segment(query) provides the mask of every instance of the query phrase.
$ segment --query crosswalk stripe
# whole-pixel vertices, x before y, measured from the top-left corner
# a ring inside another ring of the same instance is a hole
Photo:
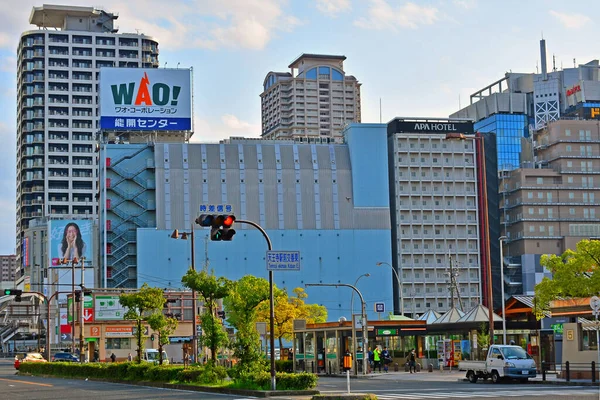
[[[575,397],[579,395],[599,394],[599,389],[566,390],[562,389],[538,390],[528,389],[526,390],[514,390],[510,391],[506,390],[496,391],[465,391],[446,393],[434,393],[430,392],[426,393],[388,393],[381,395],[377,395],[378,399],[385,400],[408,400],[431,399],[465,399],[477,397],[478,398],[502,398],[506,397],[551,396]]]

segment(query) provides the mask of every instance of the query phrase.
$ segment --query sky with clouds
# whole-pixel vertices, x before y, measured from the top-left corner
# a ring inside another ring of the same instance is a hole
[[[346,55],[344,70],[362,82],[362,122],[379,122],[380,108],[384,123],[396,116],[445,117],[468,103],[470,94],[501,78],[505,72],[535,72],[539,61],[539,39],[543,36],[547,41],[548,63],[551,68],[553,54],[558,68],[586,62],[599,57],[595,38],[600,37],[600,26],[589,17],[600,13],[600,2],[591,1],[519,0],[412,0],[147,0],[94,0],[22,1],[0,0],[0,73],[0,254],[13,254],[15,246],[16,52],[19,36],[23,31],[37,29],[28,22],[32,7],[46,3],[102,7],[107,11],[117,13],[119,32],[138,32],[155,37],[159,42],[161,67],[194,67],[195,134],[192,140],[214,142],[230,136],[258,137],[260,133],[260,96],[263,79],[269,71],[286,71],[290,62],[302,53],[321,53]]]

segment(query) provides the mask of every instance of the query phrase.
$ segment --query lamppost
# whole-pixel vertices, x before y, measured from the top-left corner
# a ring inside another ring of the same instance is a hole
[[[308,283],[304,287],[315,286],[320,286],[341,287],[349,287],[355,291],[359,295],[362,305],[362,323],[363,345],[363,375],[367,375],[367,363],[368,361],[367,356],[368,334],[367,322],[366,311],[366,304],[363,297],[361,293],[354,285],[340,283],[336,284]]]
[[[493,301],[492,279],[489,229],[488,206],[487,189],[486,166],[485,145],[484,138],[479,132],[474,136],[468,136],[461,133],[450,133],[446,134],[446,140],[474,140],[477,147],[475,153],[478,163],[478,175],[481,189],[479,199],[479,208],[481,217],[482,233],[481,238],[483,242],[481,247],[483,254],[482,260],[485,265],[486,281],[487,283],[486,288],[487,293],[482,293],[482,297],[487,294],[488,300],[489,334],[491,345],[494,341]]]
[[[353,359],[356,364],[354,365],[358,365],[357,360],[357,349],[356,330],[354,308],[353,309],[354,290],[351,297],[351,314],[352,332],[353,354]],[[356,287],[360,279],[364,277],[370,277],[370,273],[366,273],[359,276],[356,280],[353,286]],[[355,368],[355,375],[359,374],[357,368]],[[363,359],[363,364],[365,361]]]
[[[192,325],[192,344],[193,358],[195,362],[198,362],[197,339],[197,309],[196,294],[195,290],[192,290],[192,306],[193,310],[192,317],[193,318]],[[190,232],[179,232],[176,228],[170,237],[174,239],[178,239],[187,240],[189,236],[191,240],[191,269],[195,272],[195,239],[194,226],[192,222]]]
[[[392,266],[392,265],[386,262],[378,262],[377,261],[376,266],[387,265],[393,272],[397,280],[398,284],[398,288],[400,299],[400,310],[402,317],[404,314],[404,303],[402,287],[402,283],[400,277],[398,273]]]
[[[503,242],[508,238],[505,236],[499,237],[500,255],[500,261],[501,283],[501,290],[502,312],[502,317],[503,339],[503,344],[506,345],[507,343],[506,320],[505,309],[505,292],[504,271],[503,248]]]

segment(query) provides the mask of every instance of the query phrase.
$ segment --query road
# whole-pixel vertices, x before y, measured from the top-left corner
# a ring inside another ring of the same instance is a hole
[[[375,393],[379,399],[385,400],[452,399],[493,399],[528,400],[541,399],[545,400],[600,399],[599,388],[590,386],[565,386],[531,383],[506,382],[495,384],[489,382],[479,382],[475,384],[462,381],[463,374],[458,372],[451,374],[418,374],[411,376],[405,373],[388,374],[369,379],[351,379],[351,392],[362,393]],[[346,392],[346,380],[342,378],[328,378],[324,377],[319,380],[319,390],[324,394]]]
[[[525,384],[509,382],[494,384],[487,382],[470,383],[462,381],[463,373],[445,374],[434,373],[430,374],[424,373],[411,376],[405,373],[389,373],[369,379],[351,379],[351,391],[357,393],[375,393],[381,400],[456,399],[493,399],[528,400],[541,399],[545,400],[600,399],[599,387],[587,386],[563,386],[534,383]],[[223,395],[201,392],[153,388],[133,385],[72,379],[46,378],[16,375],[11,360],[0,360],[0,398],[13,400],[20,399],[55,399],[66,400],[98,398],[103,400],[132,399],[191,399],[214,400],[241,400],[249,397],[234,395]],[[341,378],[320,377],[318,388],[323,394],[346,392],[346,380]],[[309,397],[302,397],[297,400],[309,399]]]

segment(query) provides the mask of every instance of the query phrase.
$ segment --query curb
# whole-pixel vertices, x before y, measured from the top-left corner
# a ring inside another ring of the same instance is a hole
[[[95,378],[69,377],[50,375],[36,375],[25,373],[20,373],[20,375],[45,377],[46,378],[73,379],[84,380],[88,380],[100,382],[109,382],[113,383],[139,386],[160,388],[192,391],[234,395],[249,396],[263,398],[285,396],[308,396],[319,395],[321,391],[315,390],[281,390],[271,391],[225,388],[221,388],[206,386],[179,384],[174,384],[159,382],[131,381],[125,381],[106,379]]]
[[[546,385],[565,386],[600,386],[599,382],[593,383],[595,382],[578,382],[556,381],[530,380],[526,383],[532,384],[536,384],[540,385],[542,384]],[[465,378],[461,378],[457,380],[460,382],[469,382],[469,380]]]

